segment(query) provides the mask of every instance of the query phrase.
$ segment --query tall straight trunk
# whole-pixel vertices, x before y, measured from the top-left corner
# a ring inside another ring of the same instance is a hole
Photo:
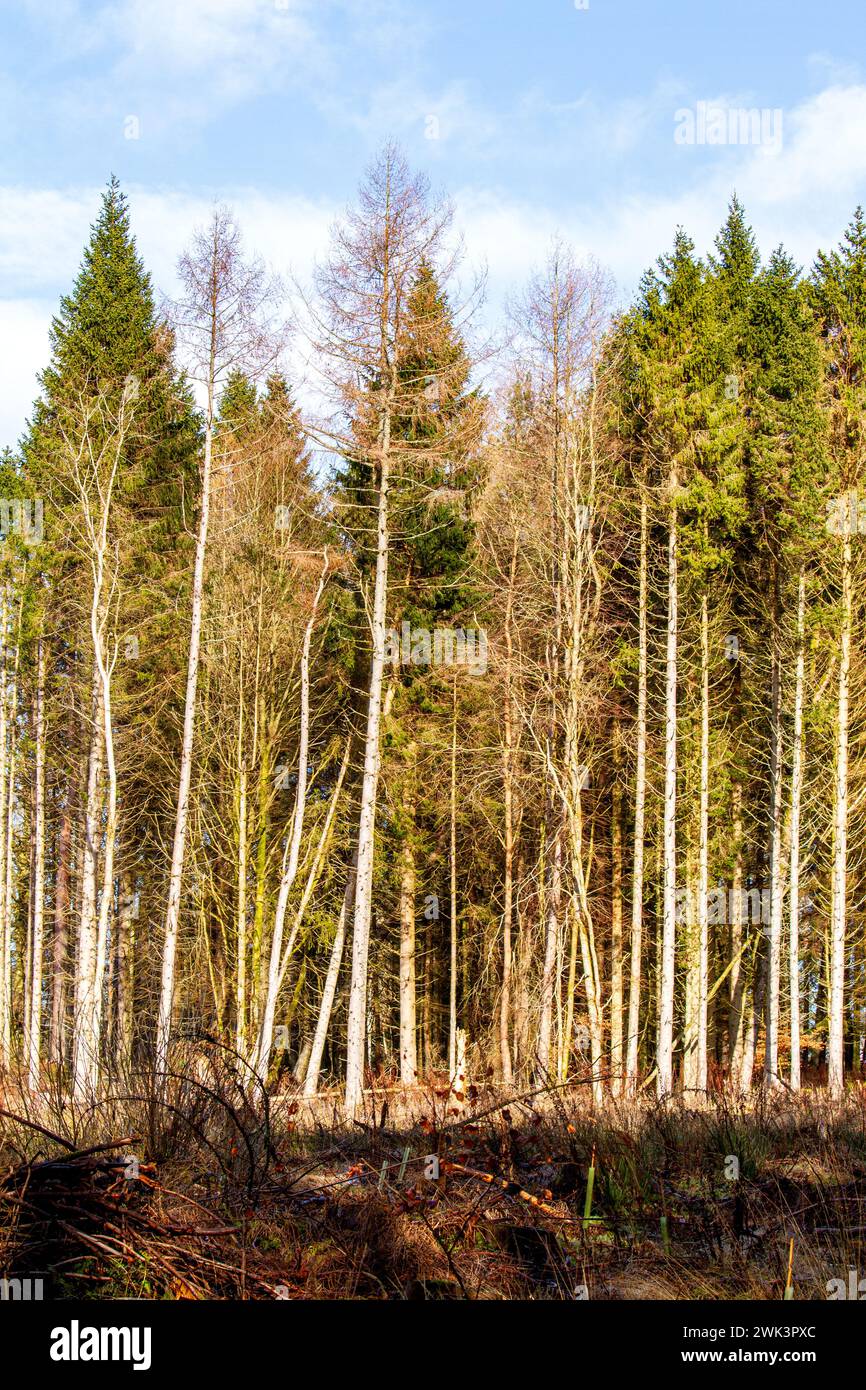
[[[846,901],[847,885],[849,694],[853,592],[852,561],[850,530],[847,526],[842,545],[841,570],[842,604],[836,730],[836,746],[833,815],[833,848],[830,929],[830,971],[828,1009],[828,1086],[832,1096],[841,1097],[844,1087],[844,979],[847,905]]]
[[[37,643],[37,679],[34,715],[35,765],[34,805],[34,860],[30,1011],[29,1016],[28,1070],[29,1088],[34,1091],[39,1088],[41,1052],[44,899],[45,895],[45,747],[46,743],[44,710],[45,656],[44,641],[40,634]]]
[[[759,933],[755,946],[751,993],[748,1009],[745,1014],[743,1025],[744,1029],[744,1038],[739,1079],[739,1090],[742,1095],[747,1096],[751,1089],[759,1036],[760,1025],[767,989],[768,962],[766,952],[762,949],[764,938]]]
[[[5,792],[8,756],[8,722],[7,718],[8,698],[8,669],[7,646],[9,612],[8,607],[8,586],[4,583],[0,600],[0,1067],[9,1066],[9,1046],[11,1038],[11,950],[7,943],[6,923],[7,911],[5,896],[7,843],[6,836]]]
[[[185,853],[188,825],[197,689],[204,601],[204,582],[211,495],[214,412],[216,331],[214,327],[207,391],[207,405],[199,523],[197,532],[192,591],[192,606],[179,778],[164,934],[155,1055],[155,1072],[159,1077],[167,1071],[175,987],[177,944]]]
[[[767,1085],[772,1087],[780,1084],[778,1059],[781,992],[781,950],[783,903],[782,867],[783,797],[781,654],[779,644],[779,626],[778,571],[774,564],[773,587],[773,622],[771,666],[770,842],[770,920],[766,959],[766,1005],[764,1078]]]
[[[569,950],[568,968],[566,978],[564,1016],[562,1026],[562,1038],[560,1058],[559,1082],[565,1083],[569,1076],[574,1038],[575,993],[577,980],[577,967],[580,929],[574,895],[569,894],[566,901],[566,907],[570,929],[568,934]]]
[[[239,718],[238,755],[237,835],[238,839],[237,873],[236,962],[236,1024],[235,1047],[239,1055],[243,1055],[246,1044],[247,1020],[247,920],[247,766],[242,750],[243,713]]]
[[[135,907],[135,891],[132,877],[128,871],[123,871],[120,876],[117,925],[116,962],[117,987],[116,992],[116,1018],[115,1063],[118,1073],[122,1076],[128,1072],[132,1061],[133,1021],[133,976],[134,946],[133,927]]]
[[[69,858],[72,822],[67,808],[63,809],[57,847],[58,860],[55,884],[54,921],[52,941],[51,984],[51,1007],[49,1041],[49,1054],[52,1066],[59,1069],[63,1066],[66,1048],[66,1007],[69,893]]]
[[[385,650],[389,548],[390,435],[393,404],[393,382],[382,415],[380,436],[376,563],[371,623],[372,652],[357,844],[358,862],[353,921],[352,962],[347,1029],[345,1110],[347,1118],[355,1118],[362,1105],[363,1094],[368,964],[371,929],[376,806],[380,763],[380,736]]]
[[[458,955],[457,884],[457,853],[456,830],[457,802],[457,680],[455,675],[453,687],[450,780],[450,835],[449,852],[450,874],[449,924],[450,932],[449,991],[449,1077],[451,1085],[455,1084],[457,1073],[457,1001]]]
[[[255,870],[255,895],[250,962],[250,969],[254,992],[253,997],[252,1022],[254,1029],[258,1030],[266,989],[266,960],[262,949],[263,943],[267,885],[267,855],[269,820],[269,781],[271,773],[270,742],[264,726],[264,710],[262,706],[259,717],[257,745],[259,764],[257,803],[257,832]]]
[[[800,835],[803,777],[803,719],[805,676],[805,616],[806,582],[805,570],[801,567],[798,586],[795,687],[791,782],[789,882],[789,983],[790,1005],[790,1065],[789,1080],[792,1091],[800,1090],[800,999],[799,922],[800,900]]]
[[[671,1093],[673,1086],[673,1034],[676,934],[676,820],[677,798],[677,686],[678,638],[677,471],[672,465],[669,478],[670,506],[668,556],[665,727],[665,779],[663,833],[663,919],[657,1048],[657,1095],[661,1098]]]
[[[504,1086],[513,1085],[513,1072],[511,1047],[513,890],[514,838],[513,758],[514,752],[513,669],[513,606],[519,535],[515,532],[511,555],[504,624],[505,642],[505,685],[503,705],[503,729],[502,752],[503,769],[504,865],[502,943],[502,972],[499,1023],[499,1046],[501,1075]]]
[[[86,1098],[91,1071],[98,1053],[98,1041],[93,1034],[95,1015],[93,1004],[94,996],[97,942],[97,874],[102,821],[101,785],[104,741],[103,734],[104,715],[103,692],[98,670],[94,666],[91,702],[91,725],[85,805],[77,959],[74,992],[72,1078],[74,1097],[79,1100]]]
[[[592,615],[589,578],[594,566],[591,549],[592,508],[578,500],[585,493],[578,475],[577,448],[570,452],[568,500],[569,514],[568,558],[562,573],[567,576],[564,599],[566,609],[564,666],[566,682],[564,729],[564,792],[567,814],[572,912],[572,953],[570,961],[566,1024],[567,1054],[572,1044],[576,949],[579,945],[587,1007],[593,1098],[599,1104],[603,1098],[603,1009],[600,972],[589,893],[585,838],[583,795],[587,783],[588,769],[580,760],[581,722],[586,637]]]
[[[544,825],[550,827],[550,837],[554,842],[549,850],[546,839],[543,844],[540,872],[547,875],[543,881],[544,949],[537,1058],[538,1079],[542,1082],[552,1081],[551,1050],[553,1027],[554,1003],[556,990],[561,900],[562,845],[561,832],[561,811],[554,799],[548,795]]]
[[[92,1001],[93,1016],[92,1033],[95,1045],[90,1056],[90,1089],[95,1090],[99,1076],[99,1051],[103,1010],[104,980],[107,956],[109,925],[114,899],[114,868],[117,833],[117,805],[118,789],[114,740],[111,686],[111,668],[108,662],[102,634],[93,632],[98,639],[96,654],[102,692],[104,746],[107,787],[104,839],[102,885],[97,924]]]
[[[18,694],[18,674],[20,655],[23,596],[19,604],[18,631],[12,681],[12,691],[9,721],[8,778],[5,787],[0,784],[0,815],[5,819],[5,838],[6,852],[2,898],[2,916],[3,954],[6,965],[3,983],[5,1006],[2,1012],[2,1032],[0,1057],[6,1066],[11,1065],[13,996],[12,989],[12,913],[15,848],[15,828],[14,817],[15,805],[16,739]]]
[[[748,978],[744,957],[743,924],[743,844],[742,783],[735,781],[732,790],[732,808],[734,851],[734,862],[732,888],[733,900],[730,915],[730,945],[732,966],[729,978],[730,1000],[728,1023],[728,1042],[730,1061],[730,1080],[735,1090],[739,1089],[743,1055],[744,1037],[743,1024]]]
[[[685,984],[682,1075],[683,1087],[688,1099],[692,1099],[697,1086],[697,1050],[700,985],[699,976],[699,947],[696,904],[697,899],[692,825],[688,825],[684,855],[685,871],[685,917],[682,941],[685,964]]]
[[[18,955],[19,971],[21,976],[20,993],[23,998],[22,1054],[26,1066],[29,1058],[30,1016],[32,1000],[31,980],[35,862],[34,809],[35,789],[31,780],[29,791],[29,819],[23,828],[28,850],[28,890],[26,924],[23,946]]]
[[[611,856],[611,987],[610,1054],[613,1095],[618,1095],[622,1089],[623,1051],[623,905],[622,790],[620,782],[619,725],[615,724],[614,736],[615,749],[614,764],[614,783],[612,795]]]
[[[696,1086],[699,1093],[707,1090],[708,1047],[707,1032],[708,1014],[709,936],[708,909],[709,845],[709,675],[708,599],[704,593],[701,605],[701,701],[700,770],[697,908],[698,956],[698,1008],[697,1031]]]
[[[289,895],[298,870],[308,787],[308,765],[310,710],[309,688],[310,678],[310,648],[320,600],[327,580],[329,561],[326,548],[321,574],[304,634],[300,667],[300,721],[298,755],[297,787],[290,833],[284,851],[280,886],[278,891],[268,971],[267,987],[258,1037],[248,1062],[262,1081],[266,1080],[272,1048],[276,1004],[286,964],[283,957],[283,936]]]
[[[400,1075],[402,1084],[411,1087],[417,1084],[416,1005],[415,895],[416,891],[415,846],[415,814],[416,744],[411,742],[407,751],[408,764],[403,802],[405,829],[401,850],[400,885],[399,1011]]]
[[[357,853],[354,853],[348,874],[330,958],[305,1078],[304,1095],[310,1098],[317,1093],[323,1056],[344,952],[347,919],[353,905],[357,866]]]
[[[628,1029],[626,1068],[627,1091],[632,1095],[637,1085],[640,1020],[645,830],[647,725],[648,633],[647,598],[648,566],[648,520],[646,499],[642,499],[640,531],[639,626],[639,652],[633,858]]]
[[[77,761],[66,788],[65,799],[60,816],[60,824],[57,841],[54,905],[50,1039],[50,1056],[52,1064],[58,1070],[63,1067],[66,1055],[67,1001],[67,968],[69,915],[71,900],[71,866],[73,811],[76,799],[80,773]]]

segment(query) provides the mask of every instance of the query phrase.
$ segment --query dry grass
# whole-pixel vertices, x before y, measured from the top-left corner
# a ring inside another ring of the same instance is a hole
[[[179,1069],[160,1104],[150,1098],[145,1078],[129,1078],[109,1097],[76,1107],[60,1096],[33,1097],[7,1081],[0,1105],[0,1272],[49,1276],[52,1297],[575,1299],[778,1299],[783,1296],[790,1240],[794,1240],[795,1298],[827,1298],[827,1282],[863,1269],[866,1228],[866,1093],[857,1085],[835,1106],[818,1091],[736,1105],[719,1096],[698,1105],[611,1102],[595,1113],[583,1088],[504,1098],[490,1087],[475,1094],[461,1113],[443,1089],[374,1092],[366,1119],[345,1126],[334,1094],[310,1104],[290,1095],[248,1094],[229,1066],[213,1063],[204,1078]],[[596,1154],[591,1220],[584,1220],[588,1168]],[[431,1153],[441,1161],[438,1181],[423,1176]],[[138,1177],[130,1177],[126,1154],[139,1159]]]

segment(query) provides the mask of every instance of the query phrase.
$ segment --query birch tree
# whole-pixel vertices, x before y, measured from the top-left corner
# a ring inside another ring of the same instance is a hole
[[[175,989],[176,963],[191,789],[206,563],[211,498],[214,426],[218,388],[233,371],[243,370],[254,377],[267,371],[276,360],[281,338],[274,331],[274,304],[278,288],[261,261],[244,259],[240,231],[229,210],[215,209],[208,227],[195,235],[190,251],[183,255],[178,268],[185,295],[172,314],[192,378],[205,390],[204,427],[187,667],[177,798],[164,930],[155,1058],[157,1076],[167,1071]]]

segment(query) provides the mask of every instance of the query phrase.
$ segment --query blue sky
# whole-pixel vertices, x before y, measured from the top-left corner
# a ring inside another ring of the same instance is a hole
[[[130,196],[134,229],[158,289],[171,293],[176,257],[215,197],[234,204],[250,246],[303,279],[374,150],[390,135],[453,197],[470,264],[489,266],[491,320],[508,288],[518,288],[558,233],[609,266],[624,299],[682,222],[706,251],[736,186],[766,252],[781,240],[807,266],[819,246],[837,242],[856,203],[866,200],[866,88],[862,60],[863,0],[590,0],[587,9],[567,0],[115,0],[0,0],[0,444],[14,441],[22,428],[47,351],[47,326],[57,298],[70,284],[107,175],[116,172]],[[769,144],[676,143],[678,114],[700,103],[717,112],[740,108],[782,110],[782,141]]]

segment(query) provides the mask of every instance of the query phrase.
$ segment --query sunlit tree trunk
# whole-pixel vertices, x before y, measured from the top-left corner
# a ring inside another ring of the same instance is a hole
[[[841,619],[836,727],[836,748],[833,811],[832,884],[830,926],[830,957],[828,1013],[828,1086],[832,1096],[841,1097],[844,1087],[844,981],[846,936],[847,888],[849,692],[853,606],[852,561],[850,527],[846,526],[842,544],[841,567]]]
[[[648,533],[647,504],[645,498],[641,501],[640,532],[638,697],[637,716],[631,931],[627,1060],[626,1065],[627,1089],[632,1095],[636,1087],[638,1072],[638,1048],[640,1028],[641,978],[645,835],[647,720],[648,635],[647,629]]]
[[[671,1093],[673,1086],[673,1032],[676,936],[676,858],[677,752],[678,565],[677,548],[677,468],[672,464],[669,477],[670,510],[668,541],[667,624],[665,694],[665,769],[663,835],[663,915],[657,1049],[657,1095],[661,1098]]]
[[[417,1084],[417,1054],[415,918],[416,911],[415,826],[415,808],[416,746],[413,741],[407,750],[407,767],[403,806],[405,826],[401,850],[400,891],[400,960],[399,995],[400,1072],[402,1084],[411,1087]]]
[[[614,760],[614,784],[612,792],[611,861],[611,983],[610,1054],[613,1095],[619,1094],[622,1087],[623,1059],[623,903],[622,788],[619,780],[620,772],[619,743],[620,732],[618,723],[614,730],[615,749]]]
[[[805,570],[801,569],[798,586],[795,685],[791,785],[789,885],[789,982],[790,1004],[790,1067],[789,1082],[792,1090],[800,1090],[800,1040],[801,1036],[799,934],[800,892],[800,846],[803,779],[803,722],[805,679],[805,616],[806,582]]]
[[[515,532],[510,565],[505,616],[505,674],[502,721],[504,879],[503,886],[502,969],[499,1025],[500,1065],[503,1084],[509,1086],[514,1082],[511,1049],[513,893],[514,839],[514,789],[513,785],[514,721],[513,670],[514,661],[513,638],[513,618],[514,584],[517,560],[517,536]]]
[[[779,648],[779,621],[778,576],[774,566],[773,587],[773,624],[771,670],[770,824],[770,919],[766,958],[766,1021],[764,1079],[769,1086],[779,1085],[778,1057],[781,993],[781,948],[783,905],[782,854],[782,782],[783,778],[782,725],[781,654]]]
[[[32,923],[31,998],[29,1018],[28,1074],[30,1090],[38,1090],[40,1078],[43,971],[43,936],[45,881],[45,745],[46,741],[44,704],[45,696],[45,650],[43,638],[40,634],[37,644],[37,678],[34,715],[35,769],[33,834],[34,838],[34,890]]]

